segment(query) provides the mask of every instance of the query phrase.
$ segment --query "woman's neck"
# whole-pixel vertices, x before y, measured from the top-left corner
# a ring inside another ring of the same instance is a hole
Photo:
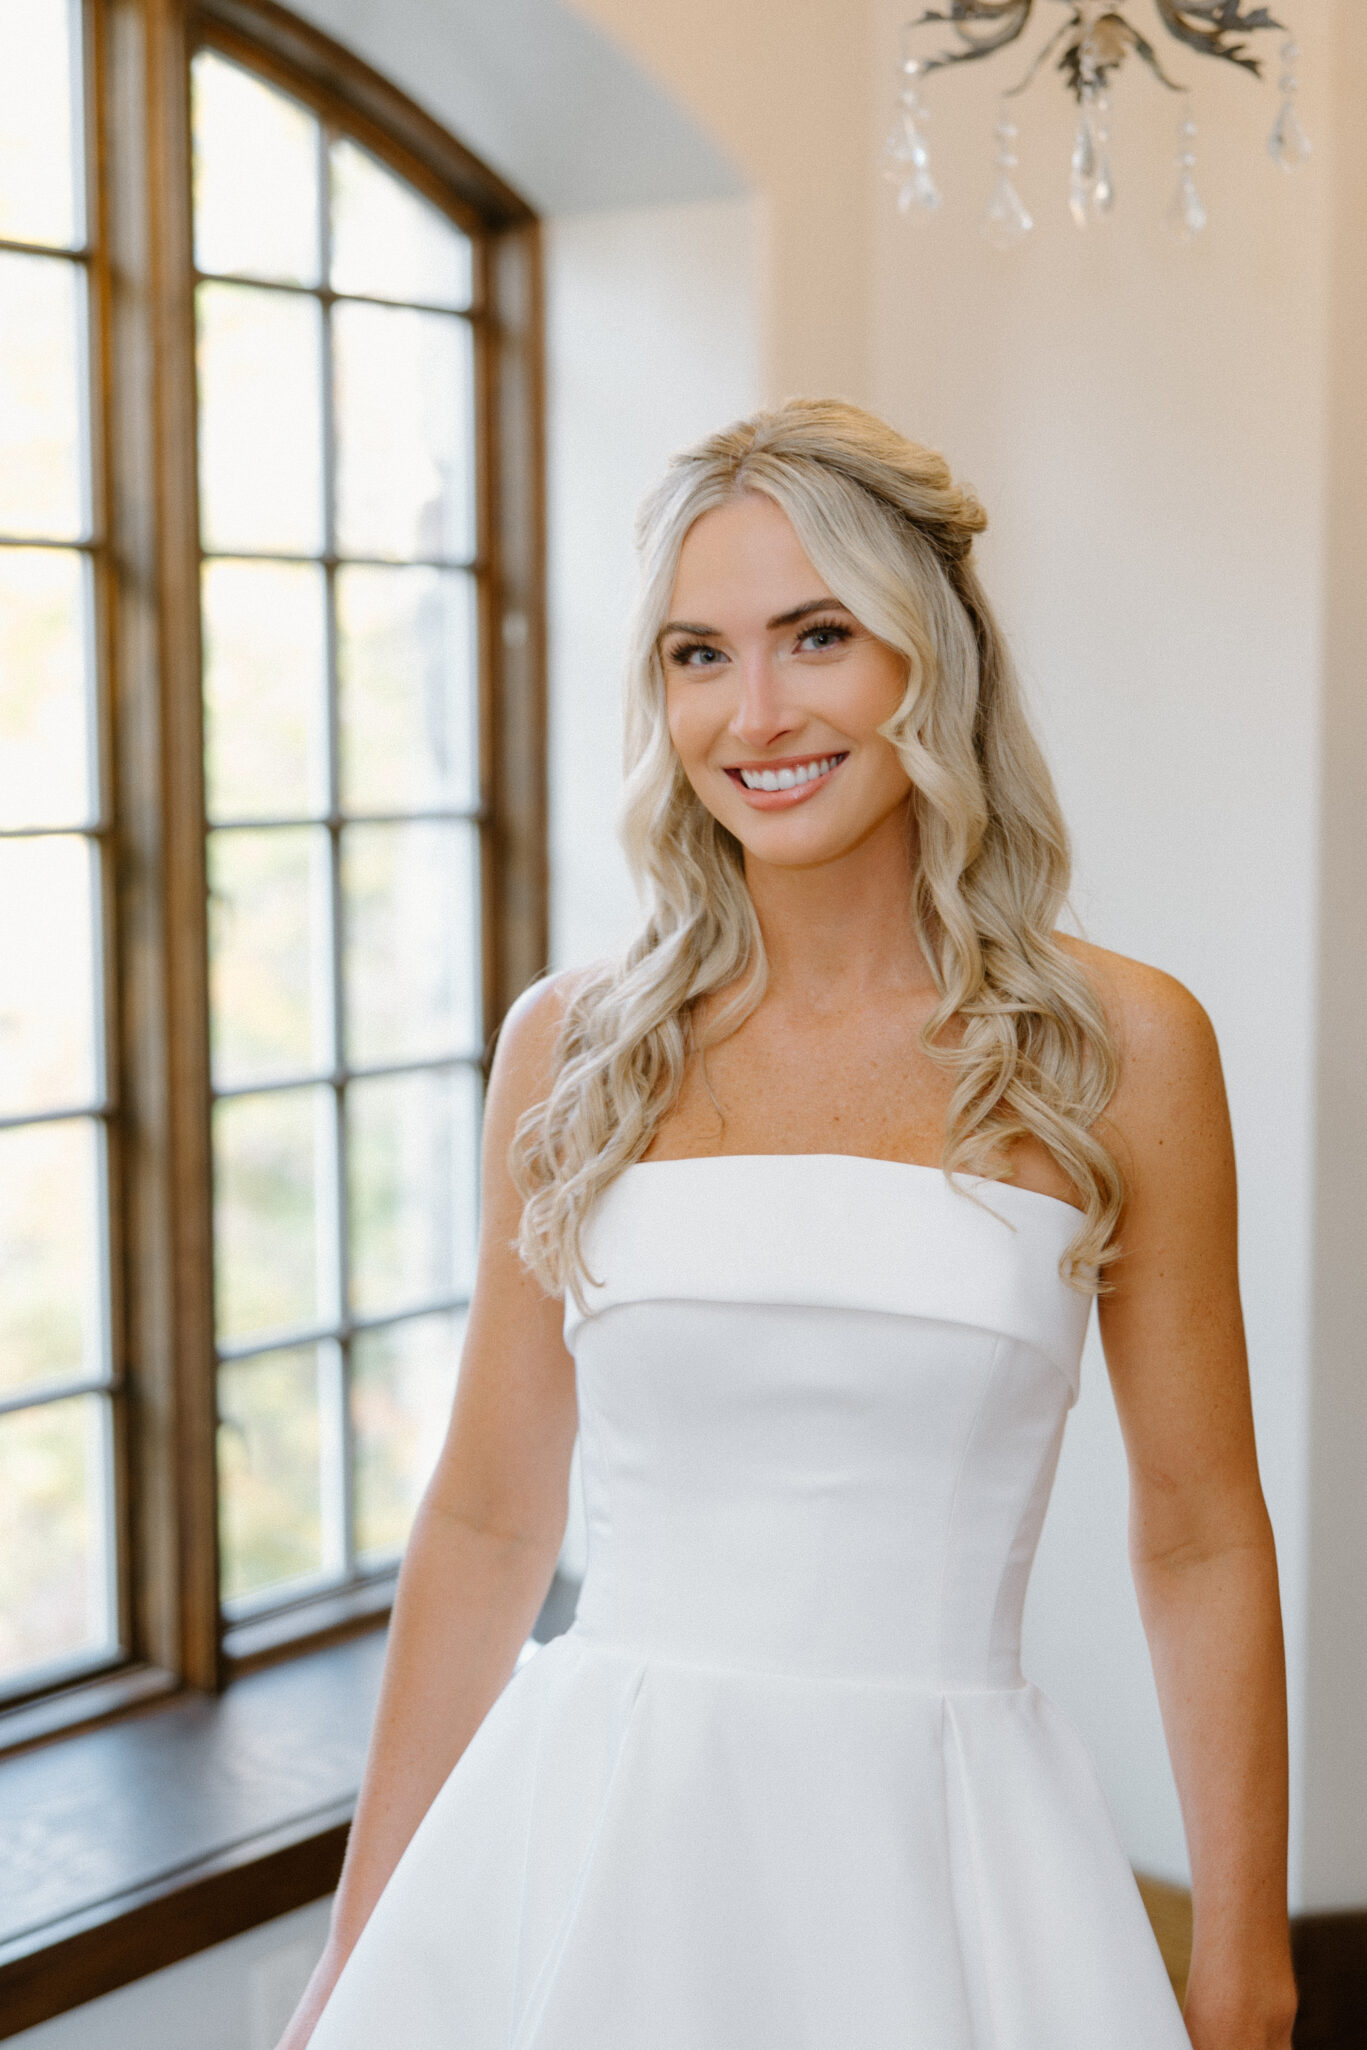
[[[767,998],[824,1011],[840,1010],[878,992],[931,991],[934,982],[912,926],[911,896],[915,867],[915,841],[905,811],[892,814],[860,845],[834,861],[811,868],[778,867],[746,858],[746,878],[762,931],[769,968]]]

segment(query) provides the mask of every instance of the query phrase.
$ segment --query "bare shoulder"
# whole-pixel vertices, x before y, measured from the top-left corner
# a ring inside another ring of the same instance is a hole
[[[1203,1136],[1208,1144],[1223,1145],[1228,1118],[1219,1050],[1213,1023],[1196,996],[1177,978],[1160,969],[1061,932],[1054,937],[1091,982],[1112,1029],[1119,1059],[1119,1079],[1106,1114],[1106,1122],[1136,1165],[1147,1154],[1166,1147],[1177,1129],[1190,1141]]]
[[[553,1080],[556,1045],[567,1008],[583,986],[603,971],[603,962],[542,976],[528,986],[512,1004],[498,1029],[490,1081],[490,1110],[496,1117],[500,1109],[511,1112],[513,1116],[545,1095]]]
[[[1097,994],[1116,1038],[1122,1069],[1122,1085],[1160,1081],[1194,1061],[1201,1063],[1218,1054],[1214,1029],[1208,1014],[1191,990],[1168,972],[1059,931],[1054,938],[1084,972]]]

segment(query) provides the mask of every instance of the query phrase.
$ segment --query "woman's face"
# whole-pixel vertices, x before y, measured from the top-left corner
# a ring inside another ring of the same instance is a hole
[[[908,803],[911,783],[891,743],[876,730],[897,710],[905,691],[907,659],[872,635],[835,597],[808,560],[786,515],[765,495],[747,494],[700,517],[686,535],[661,643],[669,732],[685,772],[701,801],[756,859],[786,867],[813,867],[851,852]]]

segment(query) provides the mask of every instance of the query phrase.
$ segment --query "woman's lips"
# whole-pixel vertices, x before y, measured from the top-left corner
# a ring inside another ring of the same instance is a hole
[[[829,761],[831,766],[825,771],[784,789],[766,790],[749,788],[742,780],[740,767],[727,767],[725,772],[737,791],[751,807],[763,810],[784,809],[805,801],[828,784],[848,755],[846,751],[758,764],[744,764],[745,770],[777,772],[799,768],[806,769],[812,762]]]

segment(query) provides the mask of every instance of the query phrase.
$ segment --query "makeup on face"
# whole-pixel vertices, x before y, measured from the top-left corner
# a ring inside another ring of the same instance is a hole
[[[832,854],[906,799],[909,783],[894,750],[878,729],[898,706],[905,687],[905,659],[877,638],[821,582],[784,513],[770,500],[751,494],[701,516],[685,540],[668,619],[659,636],[671,737],[691,783],[709,809],[744,840],[748,831],[758,831],[768,857],[821,858],[829,835]],[[793,815],[796,841],[772,838],[787,833],[776,814]]]

